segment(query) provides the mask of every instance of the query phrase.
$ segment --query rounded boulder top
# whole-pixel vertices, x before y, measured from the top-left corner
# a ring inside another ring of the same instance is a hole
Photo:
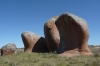
[[[7,44],[0,49],[2,50],[13,49],[11,50],[16,51],[16,45],[13,43],[9,43]]]
[[[22,35],[26,36],[31,35],[32,36],[37,35],[41,37],[41,36],[30,31],[26,31],[21,34]]]

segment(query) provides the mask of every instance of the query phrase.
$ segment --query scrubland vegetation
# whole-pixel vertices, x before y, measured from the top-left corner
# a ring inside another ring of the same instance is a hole
[[[17,49],[17,52],[19,52],[15,55],[4,56],[0,56],[0,66],[100,66],[100,50],[99,46],[89,46],[89,47],[94,54],[95,55],[89,56],[83,56],[69,57],[63,57],[59,56],[55,53],[56,54],[44,53],[25,53],[24,54],[23,49]]]

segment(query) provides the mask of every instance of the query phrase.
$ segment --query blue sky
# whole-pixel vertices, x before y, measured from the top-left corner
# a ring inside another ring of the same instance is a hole
[[[42,36],[44,36],[43,27],[45,22],[47,22],[51,17],[55,16],[59,16],[64,13],[67,12],[69,12],[81,17],[87,21],[89,30],[90,31],[90,35],[89,39],[88,44],[93,45],[100,45],[100,0],[0,0],[0,48],[6,44],[9,43],[15,43],[18,48],[24,47],[21,37],[21,33],[25,31],[31,31]]]

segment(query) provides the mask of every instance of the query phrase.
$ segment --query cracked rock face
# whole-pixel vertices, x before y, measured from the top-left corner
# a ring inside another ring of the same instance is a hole
[[[44,33],[47,46],[49,50],[49,52],[53,53],[53,52],[57,51],[58,46],[59,48],[60,39],[59,32],[55,24],[55,23],[58,18],[58,16],[54,16],[56,17],[53,17],[45,23],[44,28]]]
[[[1,48],[1,56],[8,56],[6,55],[16,54],[16,45],[13,43],[9,43],[7,44]]]
[[[68,56],[66,55],[70,56],[69,55],[71,56],[72,54],[72,56],[77,55],[82,55],[80,54],[87,55],[92,55],[92,53],[89,49],[87,44],[88,42],[89,36],[89,32],[87,24],[85,20],[73,14],[69,13],[65,13],[63,14],[56,20],[55,24],[59,32],[60,38],[60,43],[58,48],[57,49],[57,53],[60,54]]]
[[[29,31],[26,31],[21,34],[21,35],[24,46],[24,52],[29,52],[27,53],[36,52],[48,52],[48,49],[45,42],[45,39],[42,37],[41,36]]]

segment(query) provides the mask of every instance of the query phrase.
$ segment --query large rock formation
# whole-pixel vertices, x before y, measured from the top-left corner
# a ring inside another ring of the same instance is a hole
[[[60,36],[60,44],[57,50],[57,53],[60,54],[67,56],[72,56],[84,54],[82,55],[91,55],[92,54],[87,45],[89,36],[89,32],[87,24],[85,20],[77,16],[70,13],[66,13],[64,14],[63,14],[59,17],[55,23],[59,32]],[[54,37],[56,37],[55,35]]]
[[[52,53],[56,51],[57,51],[58,45],[59,47],[60,40],[59,33],[57,28],[55,24],[55,22],[58,18],[58,16],[54,16],[56,17],[53,17],[45,23],[44,28],[45,39],[47,44],[47,46],[50,52]]]
[[[8,44],[2,47],[1,50],[1,56],[11,55],[12,54],[16,54],[16,45],[13,43],[8,43]]]
[[[28,53],[33,52],[48,52],[48,49],[46,45],[45,40],[44,38],[36,34],[29,31],[26,31],[21,34],[22,40],[24,44],[24,48],[25,46],[24,51],[25,52],[30,52]]]
[[[1,54],[1,48],[0,50],[0,56]]]

